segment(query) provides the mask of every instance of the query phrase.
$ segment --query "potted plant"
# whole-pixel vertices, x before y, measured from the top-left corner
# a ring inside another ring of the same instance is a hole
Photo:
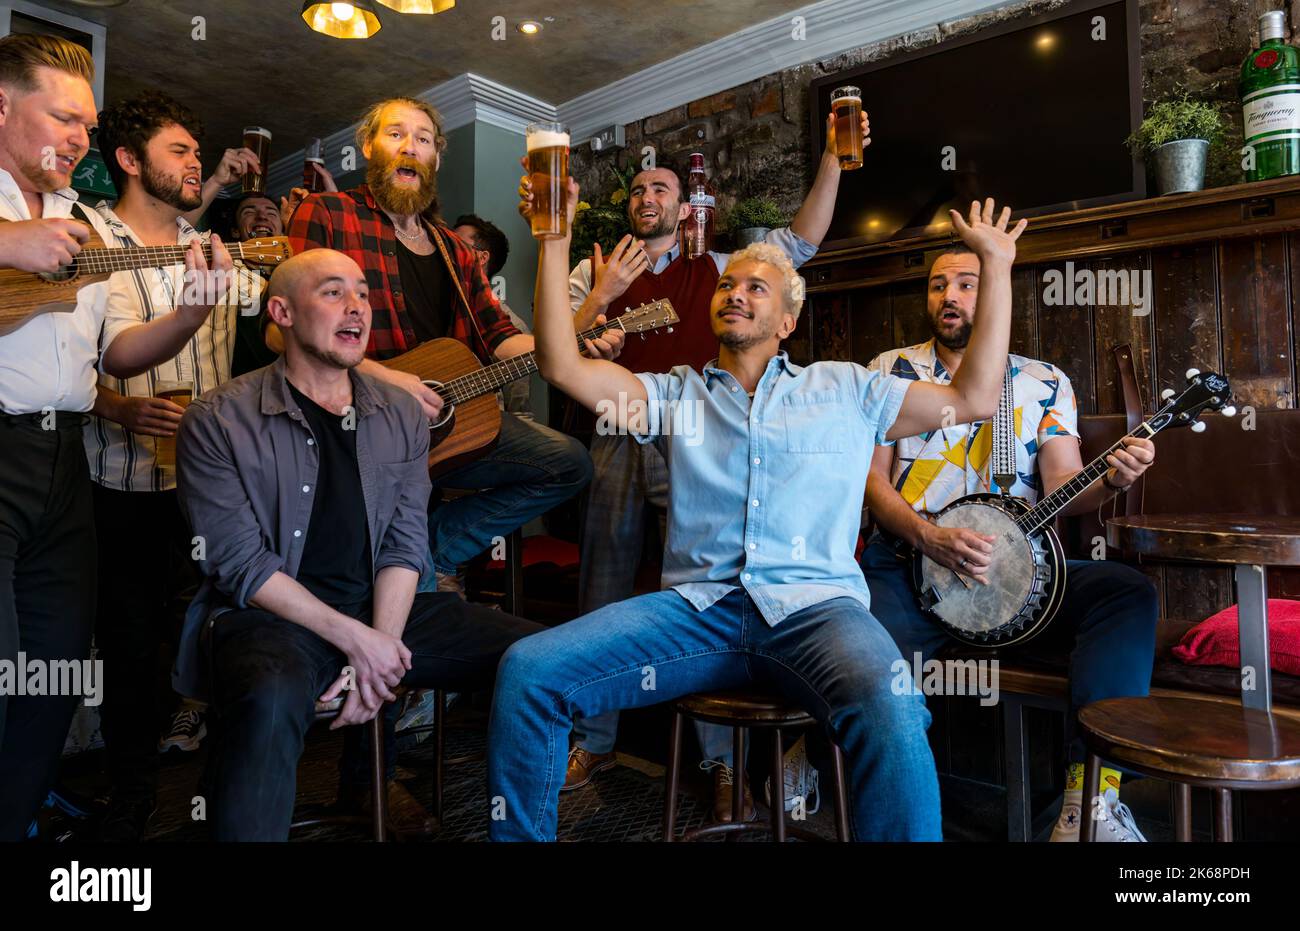
[[[626,205],[629,195],[630,182],[635,173],[634,165],[623,171],[611,166],[619,185],[612,193],[605,204],[592,205],[584,200],[578,204],[574,220],[571,244],[571,267],[577,265],[582,259],[592,257],[592,243],[600,243],[604,256],[609,256],[623,236],[631,232]]]
[[[786,220],[781,210],[773,199],[762,197],[751,197],[739,201],[731,211],[728,218],[728,226],[735,238],[737,248],[742,248],[751,243],[762,241],[771,229],[786,225]]]
[[[1206,157],[1211,145],[1223,133],[1222,117],[1210,103],[1191,99],[1185,92],[1154,104],[1137,130],[1126,141],[1135,154],[1154,159],[1157,188],[1160,195],[1201,190],[1204,182]]]

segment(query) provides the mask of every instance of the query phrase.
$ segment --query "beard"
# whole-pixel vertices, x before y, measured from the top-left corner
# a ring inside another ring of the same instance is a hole
[[[770,340],[776,334],[776,326],[772,323],[762,321],[758,317],[754,317],[752,321],[754,327],[749,333],[741,333],[731,329],[725,330],[718,336],[720,344],[734,351],[743,351]]]
[[[199,191],[187,189],[182,181],[168,176],[162,172],[154,169],[147,160],[142,160],[140,180],[143,188],[147,194],[171,207],[187,211],[202,206],[202,196]]]
[[[941,323],[933,317],[929,317],[929,324],[933,337],[941,344],[951,350],[957,350],[964,349],[968,345],[972,330],[972,324],[968,322],[962,322],[955,331],[947,332],[943,329]]]
[[[643,222],[632,215],[629,208],[629,220],[630,226],[636,238],[644,240],[659,238],[672,235],[676,232],[678,224],[675,208],[672,212],[664,212],[648,226],[642,227]]]
[[[326,364],[339,369],[346,370],[354,368],[364,360],[365,344],[360,345],[354,358],[335,351],[318,347],[301,341],[298,346],[307,354]]]
[[[32,186],[34,190],[44,193],[57,191],[69,186],[71,174],[66,177],[60,173],[43,167],[41,158],[28,160],[11,152],[20,173]],[[72,167],[74,172],[80,161]]]
[[[403,215],[437,213],[438,207],[436,173],[432,166],[411,158],[399,156],[389,159],[376,151],[368,163],[366,177],[368,186],[379,205],[390,214]],[[415,172],[420,180],[416,189],[398,185],[392,178],[398,168],[406,168]]]

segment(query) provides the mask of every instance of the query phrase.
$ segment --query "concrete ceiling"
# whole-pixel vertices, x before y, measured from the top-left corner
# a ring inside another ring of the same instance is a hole
[[[187,0],[131,0],[122,7],[93,9],[60,0],[42,0],[43,5],[108,26],[105,95],[109,103],[152,88],[166,91],[193,108],[207,128],[206,152],[237,144],[243,125],[261,124],[274,132],[272,159],[300,148],[310,136],[322,137],[353,122],[370,102],[387,95],[419,93],[468,70],[555,105],[706,43],[807,5],[811,0],[603,0],[460,0],[455,9],[432,16],[401,15],[379,6],[380,32],[368,40],[339,41],[310,31],[300,17],[301,0],[226,0],[198,3]],[[514,25],[527,18],[544,22],[544,30],[536,37],[521,36]],[[193,40],[191,18],[197,14],[206,17],[206,40]],[[491,37],[493,16],[506,17],[506,41],[494,41]]]

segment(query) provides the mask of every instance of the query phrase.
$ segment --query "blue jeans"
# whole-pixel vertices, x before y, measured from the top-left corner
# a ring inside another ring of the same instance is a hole
[[[755,682],[773,687],[803,707],[827,728],[846,756],[851,804],[850,826],[856,840],[941,840],[940,803],[935,765],[925,733],[931,718],[920,696],[893,692],[891,666],[900,656],[888,634],[859,602],[846,596],[795,612],[774,628],[768,625],[744,590],[737,589],[701,612],[671,589],[626,600],[513,644],[501,661],[490,720],[488,766],[489,837],[494,840],[551,840],[556,834],[558,797],[565,773],[568,737],[574,716],[656,704],[702,690],[742,687]]]
[[[419,592],[436,589],[435,571],[450,574],[492,545],[494,538],[505,536],[576,494],[589,482],[593,471],[588,453],[578,441],[542,425],[503,411],[499,439],[495,448],[483,457],[436,479],[430,500],[429,523],[431,566],[421,580]],[[477,493],[442,503],[439,488],[480,489]]]
[[[1142,573],[1122,563],[1099,560],[1067,560],[1067,581],[1062,606],[1049,628],[1034,640],[1034,646],[1064,641],[1069,650],[1070,707],[1067,716],[1067,752],[1071,763],[1084,761],[1084,744],[1077,731],[1076,709],[1092,702],[1111,697],[1147,696],[1153,667],[1159,600],[1154,588]],[[861,566],[871,592],[872,612],[894,639],[910,666],[914,654],[920,652],[922,664],[951,639],[938,624],[921,610],[912,586],[910,563],[898,557],[877,535],[861,554]]]

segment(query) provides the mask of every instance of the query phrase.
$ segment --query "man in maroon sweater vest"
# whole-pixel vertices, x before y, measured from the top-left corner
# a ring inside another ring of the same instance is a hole
[[[710,300],[730,255],[712,252],[692,262],[681,254],[677,227],[690,213],[681,176],[672,169],[659,167],[639,172],[632,180],[627,210],[633,234],[623,238],[606,260],[597,243],[592,259],[584,259],[570,274],[570,299],[578,330],[588,328],[600,313],[612,318],[626,309],[658,299],[670,299],[681,320],[670,335],[662,332],[626,342],[619,362],[632,371],[666,371],[683,363],[699,370],[716,356],[717,344],[709,319]],[[665,508],[668,477],[664,460],[652,444],[638,444],[628,436],[593,434],[590,450],[594,468],[584,526],[580,575],[580,614],[584,614],[631,596],[642,552],[646,502]],[[797,267],[815,255],[832,219],[841,170],[834,149],[833,120],[827,119],[827,142],[813,186],[789,227],[768,232],[767,241],[780,247]],[[598,771],[614,766],[618,712],[575,721],[564,792],[586,785]],[[721,821],[731,821],[733,772],[730,729],[697,723],[705,767],[714,773],[714,816]],[[870,144],[867,115],[862,115],[863,146]],[[751,821],[754,807],[746,791],[745,817]]]

